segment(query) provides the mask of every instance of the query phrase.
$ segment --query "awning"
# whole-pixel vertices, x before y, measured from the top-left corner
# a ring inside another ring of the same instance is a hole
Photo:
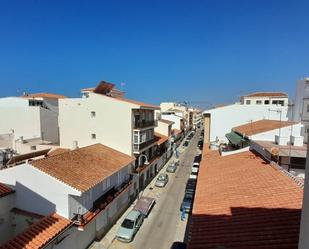
[[[243,137],[234,132],[229,132],[231,133],[228,133],[225,135],[226,137],[229,141],[231,143],[235,145],[239,145],[240,143],[245,142],[245,138],[244,140]]]

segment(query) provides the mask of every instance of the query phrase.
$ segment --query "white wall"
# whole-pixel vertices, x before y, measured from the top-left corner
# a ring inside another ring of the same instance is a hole
[[[59,102],[59,120],[60,142],[60,147],[72,148],[73,144],[73,141],[77,141],[79,147],[81,147],[97,143],[101,143],[126,154],[132,156],[132,121],[133,123],[132,110],[133,106],[125,102],[101,95],[93,93],[89,93],[89,98],[65,99],[61,99]],[[92,118],[90,113],[95,110],[96,116]],[[96,134],[96,139],[91,139],[91,134]]]
[[[235,104],[227,106],[221,107],[205,111],[204,113],[211,113],[210,122],[210,142],[216,141],[216,136],[221,141],[227,142],[225,134],[230,132],[232,128],[241,125],[249,123],[253,121],[264,119],[280,120],[280,113],[273,111],[269,111],[269,109],[274,110],[282,110],[282,120],[285,121],[288,119],[287,114],[288,107],[280,107],[276,105],[269,105],[265,106],[261,105],[248,105]]]
[[[159,126],[155,127],[155,132],[156,132],[168,137],[170,135],[169,132],[169,127],[170,125],[164,122],[161,122],[159,119],[158,121],[158,125]]]
[[[175,115],[173,114],[167,115],[169,114],[162,114],[161,117],[162,115],[162,119],[168,120],[174,122],[174,124],[172,124],[172,129],[176,129],[180,130],[181,128],[181,124],[180,120],[184,118]]]
[[[13,128],[16,139],[22,136],[26,139],[29,138],[36,138],[41,137],[40,114],[40,107],[14,107],[10,108],[6,107],[0,107],[0,114],[1,118],[0,129],[0,134],[8,133],[12,133]]]
[[[21,98],[17,97],[9,97],[5,98],[0,98],[0,114],[1,118],[0,129],[0,134],[11,133],[13,128],[15,136],[15,140],[22,136],[26,139],[35,138],[40,138],[43,133],[44,139],[52,142],[57,143],[58,141],[58,115],[57,108],[55,100],[49,103],[50,110],[36,106],[29,106],[28,99]]]
[[[28,164],[22,164],[14,167],[1,170],[0,181],[13,187],[16,191],[16,208],[18,208],[43,215],[47,215],[55,211],[63,217],[69,218],[69,210],[68,195],[80,195],[80,192],[72,188]]]

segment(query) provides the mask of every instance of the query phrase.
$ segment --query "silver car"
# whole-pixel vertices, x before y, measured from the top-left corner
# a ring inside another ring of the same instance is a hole
[[[177,168],[177,164],[174,162],[170,164],[169,164],[166,170],[168,173],[174,173],[175,172]]]
[[[126,217],[122,223],[120,227],[117,232],[116,237],[119,241],[126,242],[130,242],[133,240],[134,236],[140,227],[143,221],[144,217],[144,215],[140,212],[136,210],[132,210]]]
[[[155,183],[155,186],[158,187],[163,187],[167,184],[168,180],[168,175],[165,173],[161,173],[158,177]]]

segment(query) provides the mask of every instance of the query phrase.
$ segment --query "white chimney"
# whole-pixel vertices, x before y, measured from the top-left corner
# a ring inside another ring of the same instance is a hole
[[[78,149],[78,141],[74,140],[73,143],[73,150]]]

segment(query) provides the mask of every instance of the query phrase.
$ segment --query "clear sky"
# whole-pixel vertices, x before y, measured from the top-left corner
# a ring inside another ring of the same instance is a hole
[[[240,95],[254,91],[266,91],[277,90],[284,91],[294,97],[296,80],[309,75],[309,0],[253,0],[153,1],[144,0],[140,1],[26,1],[2,0],[0,4],[0,96],[19,95],[23,92],[48,92],[59,93],[71,96],[78,96],[80,88],[95,86],[101,79],[118,84],[125,82],[124,90],[129,98],[155,103],[172,100],[181,101],[188,101],[194,104],[217,103],[226,103],[236,100]]]

